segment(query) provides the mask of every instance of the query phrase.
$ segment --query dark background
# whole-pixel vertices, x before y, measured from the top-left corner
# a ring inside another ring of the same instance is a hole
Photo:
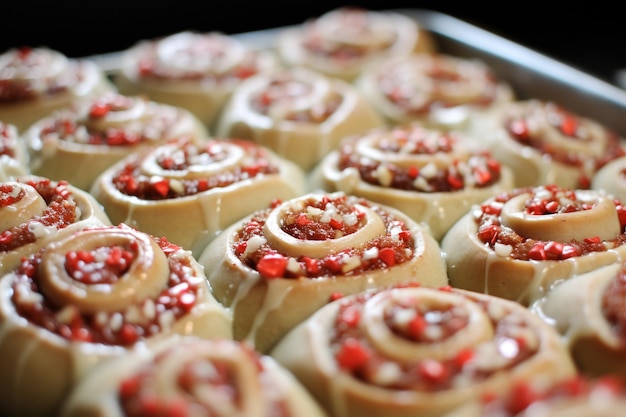
[[[47,46],[75,57],[119,51],[130,46],[140,39],[146,39],[186,30],[208,31],[216,30],[231,34],[300,23],[334,8],[347,5],[359,6],[375,10],[402,8],[428,9],[448,14],[488,30],[614,83],[616,70],[626,66],[625,29],[625,18],[619,2],[597,1],[559,3],[546,1],[505,2],[451,1],[315,1],[307,0],[290,2],[274,0],[250,2],[239,0],[223,0],[219,2],[184,0],[168,0],[164,2],[129,0],[44,2],[32,0],[12,0],[3,5],[0,21],[0,51],[16,46]]]

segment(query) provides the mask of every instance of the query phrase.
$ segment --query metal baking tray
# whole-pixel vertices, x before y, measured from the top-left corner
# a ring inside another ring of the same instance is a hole
[[[510,83],[520,99],[535,98],[554,101],[563,105],[582,116],[593,118],[611,128],[626,138],[626,91],[614,85],[538,52],[450,15],[433,10],[421,9],[388,9],[410,16],[433,34],[441,51],[456,56],[481,59],[493,68],[500,77]],[[276,36],[288,26],[268,29],[232,35],[253,48],[270,49],[275,45]],[[96,62],[106,71],[113,76],[119,70],[121,51],[88,57]]]

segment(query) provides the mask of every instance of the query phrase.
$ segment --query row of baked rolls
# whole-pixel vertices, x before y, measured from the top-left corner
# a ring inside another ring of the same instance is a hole
[[[386,120],[388,124],[393,125],[416,121],[431,127],[460,130],[467,129],[475,118],[480,119],[485,111],[514,100],[515,94],[513,88],[486,63],[480,59],[456,56],[442,53],[401,55],[374,62],[368,66],[354,82],[358,90]]]
[[[0,54],[0,78],[2,85],[0,92],[0,120],[15,125],[19,131],[23,131],[36,121],[69,104],[74,100],[109,91],[114,91],[115,87],[95,63],[85,59],[70,59],[61,52],[45,47],[23,47],[21,48],[12,48]]]
[[[0,373],[5,376],[0,382],[0,414],[5,415],[49,416],[58,414],[59,408],[71,391],[94,366],[111,358],[123,356],[152,342],[176,333],[207,338],[232,338],[231,316],[212,296],[202,268],[190,253],[162,238],[157,238],[122,224],[117,226],[93,226],[55,239],[36,253],[22,259],[21,263],[0,277]]]
[[[123,52],[121,60],[121,70],[113,79],[120,93],[132,95],[145,95],[155,101],[185,108],[191,112],[210,128],[234,89],[245,79],[255,74],[277,66],[277,61],[274,55],[266,50],[256,50],[235,37],[218,32],[201,32],[185,31],[158,38],[141,40]]]
[[[37,252],[53,239],[93,225],[109,225],[110,221],[102,208],[90,194],[73,186],[65,181],[53,181],[47,178],[35,176],[25,176],[6,181],[0,183],[0,276],[19,265],[22,258]]]
[[[617,132],[595,120],[573,112],[566,105],[546,100],[531,99],[504,103],[473,119],[467,131],[490,147],[495,158],[512,169],[514,173],[516,187],[520,187],[553,184],[568,188],[590,188],[597,172],[609,162],[626,155],[624,140]],[[599,180],[602,186],[612,187],[609,180]]]
[[[294,377],[269,356],[259,354],[246,344],[227,339],[205,339],[189,336],[168,338],[145,349],[138,349],[100,365],[74,390],[59,415],[63,417],[79,416],[120,417],[173,416],[203,416],[222,417],[245,416],[270,417],[322,417],[327,416],[319,405]]]
[[[290,332],[270,351],[270,355],[294,374],[333,417],[441,416],[471,401],[478,401],[486,395],[501,396],[516,384],[535,381],[546,383],[562,381],[575,375],[576,370],[567,351],[553,328],[518,303],[489,295],[446,287],[430,288],[417,285],[399,285],[346,296],[322,307]]]
[[[531,306],[532,310],[552,325],[560,332],[578,367],[584,373],[595,376],[614,376],[626,383],[626,264],[622,261],[601,267],[555,284],[546,295],[540,298]]]
[[[413,18],[393,11],[378,11],[355,7],[341,7],[329,11],[318,17],[309,19],[301,24],[291,27],[280,32],[276,41],[276,50],[283,63],[289,66],[303,66],[346,81],[353,81],[372,61],[386,59],[392,56],[402,56],[417,53],[432,53],[438,49],[433,36]]]
[[[372,128],[383,126],[384,122],[380,115],[351,84],[304,67],[291,67],[271,69],[248,78],[235,89],[231,98],[220,115],[216,128],[216,135],[220,137],[233,137],[251,140],[271,149],[281,156],[293,161],[305,171],[309,171],[346,136],[364,132]]]
[[[626,209],[622,202],[603,191],[562,188],[555,185],[542,185],[535,187],[523,187],[496,195],[479,204],[455,223],[441,241],[441,247],[446,259],[448,275],[452,286],[498,296],[528,305],[548,292],[554,283],[625,259],[626,251],[624,228],[626,224]]]
[[[186,140],[178,140],[131,154],[106,170],[96,179],[90,193],[98,200],[114,223],[124,222],[153,235],[166,237],[170,241],[190,250],[196,255],[221,231],[235,222],[259,209],[266,208],[275,200],[285,200],[304,194],[306,185],[304,174],[299,167],[292,162],[278,156],[270,150],[249,141],[233,139],[216,139],[212,138],[201,144]]]
[[[205,142],[208,132],[198,119],[182,108],[163,104],[152,101],[143,96],[129,96],[116,93],[108,92],[80,100],[76,100],[34,123],[22,135],[29,153],[29,165],[32,173],[57,180],[65,180],[80,188],[88,190],[97,176],[107,168],[129,154],[179,138],[185,138],[200,143]]]
[[[231,225],[209,244],[199,259],[205,270],[216,299],[233,311],[234,339],[248,341],[259,351],[266,352],[292,328],[337,296],[402,282],[419,282],[427,286],[439,286],[447,283],[445,267],[438,244],[422,226],[397,210],[364,199],[338,193],[314,193],[294,198],[255,213]]]
[[[414,122],[409,124],[371,130],[363,134],[349,136],[311,172],[309,186],[313,189],[323,189],[331,192],[340,191],[369,199],[398,209],[417,221],[427,225],[435,239],[440,240],[450,227],[472,207],[499,192],[511,189],[513,185],[512,171],[493,158],[488,149],[468,135],[459,131],[446,131],[424,127],[421,123]]]
[[[14,124],[4,122],[0,120],[0,181],[7,181],[14,178],[28,175],[30,172],[28,152],[24,142],[21,137],[17,128]]]

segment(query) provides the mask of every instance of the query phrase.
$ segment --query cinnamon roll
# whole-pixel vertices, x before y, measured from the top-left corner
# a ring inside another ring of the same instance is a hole
[[[618,417],[622,416],[626,406],[626,395],[624,391],[623,384],[610,377],[595,379],[588,378],[581,375],[577,375],[573,377],[557,383],[548,384],[542,380],[516,382],[506,395],[500,396],[487,395],[480,401],[472,402],[445,416],[446,417],[603,417]]]
[[[533,304],[532,309],[560,332],[578,367],[586,374],[597,376],[611,375],[618,376],[626,383],[626,263],[615,262],[611,264],[557,283],[552,287],[548,293]]]
[[[0,182],[8,181],[17,177],[21,177],[30,174],[29,161],[29,157],[27,149],[24,142],[19,133],[15,125],[0,121]]]
[[[193,335],[205,338],[232,338],[230,314],[212,297],[203,270],[190,253],[162,238],[153,237],[124,225],[87,228],[51,242],[39,252],[23,259],[20,265],[0,278],[0,354],[3,359],[0,365],[0,372],[5,376],[0,382],[0,413],[4,415],[57,416],[59,408],[72,389],[97,364],[142,348],[145,344],[174,334]],[[33,392],[38,394],[33,402]]]
[[[416,54],[404,56],[396,56],[371,64],[354,83],[358,89],[374,107],[391,125],[417,121],[431,127],[447,129],[467,129],[472,119],[481,116],[486,110],[511,101],[516,97],[511,86],[496,74],[494,70],[481,60],[439,53],[437,54]]]
[[[460,132],[447,132],[426,128],[419,124],[414,123],[406,125],[373,130],[364,134],[348,137],[316,167],[311,176],[310,187],[333,191],[341,191],[366,198],[401,210],[412,218],[429,226],[430,231],[437,240],[441,239],[447,230],[475,204],[479,203],[501,191],[513,188],[512,170],[496,161],[487,149],[478,147],[469,136]]]
[[[269,356],[260,354],[245,344],[227,339],[208,340],[189,336],[172,338],[155,343],[147,349],[137,350],[127,355],[108,362],[93,371],[72,393],[61,413],[62,417],[82,416],[127,417],[152,415],[209,416],[231,417],[238,416],[324,417],[325,413],[296,379]]]
[[[21,48],[12,48],[0,54],[0,120],[15,125],[21,132],[38,120],[69,104],[74,100],[116,89],[103,71],[93,62],[85,59],[70,59],[61,52],[45,47],[23,47]]]
[[[234,37],[218,32],[203,32],[183,31],[165,37],[140,41],[123,53],[120,73],[113,80],[121,93],[132,95],[146,95],[156,101],[185,108],[198,117],[207,127],[211,128],[216,117],[236,86],[248,77],[278,65],[275,56],[267,51],[253,50]]]
[[[441,416],[470,401],[478,400],[487,394],[500,395],[520,381],[539,380],[554,382],[565,380],[575,374],[575,368],[557,332],[549,325],[518,303],[488,295],[446,287],[438,289],[412,285],[406,285],[367,291],[337,300],[323,307],[285,336],[269,354],[294,374],[332,416],[336,417]]]
[[[30,169],[35,174],[58,180],[63,179],[82,189],[88,190],[97,176],[103,171],[130,153],[180,138],[188,138],[198,142],[206,141],[207,131],[198,119],[184,109],[151,101],[142,96],[127,96],[116,93],[107,93],[78,101],[35,123],[23,134],[30,156]]]
[[[623,260],[626,255],[626,236],[624,229],[626,222],[626,207],[619,201],[602,191],[566,189],[553,185],[520,188],[497,195],[476,206],[452,226],[441,242],[448,268],[448,275],[452,286],[490,294],[528,304],[545,294],[555,282]]]
[[[197,256],[207,243],[226,227],[257,210],[268,206],[273,200],[293,198],[305,192],[305,177],[301,169],[291,162],[279,157],[269,150],[246,140],[209,139],[204,145],[182,140],[155,147],[144,152],[134,153],[105,171],[94,183],[91,193],[103,206],[107,214],[114,223],[123,222],[154,235],[167,237],[170,241],[192,251]]]
[[[428,286],[439,286],[448,283],[438,243],[416,222],[397,210],[338,192],[307,194],[258,211],[252,215],[232,225],[211,242],[199,258],[218,301],[233,310],[234,339],[248,341],[259,351],[266,352],[292,328],[339,294],[351,294],[365,289],[403,282],[419,282]]]
[[[608,162],[626,154],[623,140],[616,132],[592,119],[576,114],[562,105],[549,101],[531,99],[527,100],[509,102],[491,111],[484,117],[477,119],[471,130],[491,147],[493,153],[496,158],[513,169],[516,187],[532,186],[546,184],[554,184],[568,188],[589,188],[595,173]]]
[[[38,251],[50,241],[84,228],[96,225],[109,225],[110,221],[102,208],[90,194],[71,185],[64,181],[53,181],[47,178],[31,176],[0,182],[0,276],[19,265],[22,258]]]
[[[306,171],[310,170],[325,156],[336,147],[342,138],[349,135],[364,132],[372,128],[383,126],[384,122],[379,114],[359,93],[352,85],[345,82],[302,67],[280,68],[251,77],[237,87],[219,119],[217,129],[218,136],[250,139],[273,150],[278,154],[293,161]]]
[[[283,62],[290,66],[304,66],[323,73],[329,76],[351,81],[358,76],[370,62],[395,56],[401,56],[417,53],[433,53],[437,48],[433,36],[415,20],[403,14],[391,11],[377,11],[354,7],[342,7],[328,11],[319,17],[308,20],[300,25],[282,31],[277,40],[277,51]]]

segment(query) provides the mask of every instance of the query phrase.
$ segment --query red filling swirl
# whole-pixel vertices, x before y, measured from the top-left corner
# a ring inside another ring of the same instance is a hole
[[[168,327],[177,319],[186,314],[195,306],[200,281],[190,265],[191,261],[188,257],[177,256],[181,248],[168,242],[165,238],[152,238],[166,255],[169,269],[169,280],[156,299],[140,300],[137,305],[127,307],[125,311],[106,312],[100,311],[90,314],[80,311],[78,307],[70,304],[64,306],[56,305],[46,298],[41,289],[39,272],[42,266],[42,252],[24,259],[15,273],[16,277],[12,286],[13,292],[11,299],[18,314],[35,325],[69,340],[103,344],[129,346],[140,340],[159,333],[164,327]],[[89,285],[114,285],[128,269],[130,264],[136,259],[136,248],[132,243],[122,245],[100,246],[88,251],[72,251],[65,254],[64,268],[71,278],[78,283]]]
[[[602,307],[603,313],[614,332],[621,342],[621,348],[626,351],[626,305],[623,300],[626,300],[626,268],[622,268],[616,277],[612,280],[604,291],[602,297]]]
[[[573,190],[562,189],[554,184],[545,186],[520,188],[509,192],[502,193],[482,204],[473,214],[477,227],[477,237],[483,242],[493,248],[497,245],[505,245],[513,248],[509,255],[512,259],[527,260],[561,260],[585,255],[594,252],[601,252],[622,245],[626,242],[624,231],[626,224],[626,207],[618,200],[614,200],[615,208],[621,229],[621,233],[611,240],[603,240],[596,236],[562,242],[553,240],[547,241],[540,240],[518,234],[515,230],[502,224],[500,216],[503,205],[514,197],[527,193],[531,193],[532,197],[527,200],[525,210],[527,214],[538,216],[565,213],[572,213],[594,209],[587,202],[579,200]]]
[[[575,152],[568,148],[560,148],[544,138],[542,134],[532,132],[530,126],[537,121],[532,120],[535,116],[531,114],[521,114],[506,121],[506,129],[513,139],[526,146],[532,147],[545,155],[549,155],[552,160],[568,165],[585,169],[579,181],[582,187],[588,187],[593,173],[612,160],[625,155],[626,151],[623,147],[620,138],[616,133],[605,128],[601,128],[601,133],[606,135],[606,141],[605,148],[599,156],[588,153]],[[575,143],[591,145],[600,138],[595,137],[594,130],[588,128],[589,122],[561,106],[551,102],[547,102],[541,108],[546,114],[545,119],[550,127],[561,134],[564,138]]]
[[[16,149],[15,147],[18,139],[17,129],[13,126],[4,122],[0,121],[0,156],[5,155],[11,158],[16,158]]]
[[[362,180],[370,184],[397,189],[424,192],[447,192],[458,191],[468,188],[480,188],[489,187],[497,183],[501,177],[501,164],[491,156],[489,151],[474,152],[466,157],[451,158],[449,166],[441,167],[434,163],[428,164],[411,163],[396,164],[393,160],[377,159],[359,152],[359,136],[353,139],[344,141],[339,149],[338,169],[342,171],[351,168],[357,169]],[[411,157],[433,156],[451,153],[459,146],[458,138],[452,133],[437,133],[436,137],[418,127],[393,129],[388,136],[376,142],[374,149],[383,155]]]
[[[243,402],[250,401],[245,398],[249,394],[240,384],[257,385],[256,381],[249,380],[243,381],[234,368],[238,365],[220,358],[212,358],[210,353],[213,345],[223,343],[231,344],[230,341],[203,341],[194,342],[203,346],[207,355],[196,357],[186,357],[184,343],[177,349],[170,349],[160,353],[148,364],[143,366],[135,373],[121,381],[118,388],[117,397],[126,417],[154,416],[183,416],[190,415],[225,416],[224,412],[228,413],[237,411],[242,414]],[[258,353],[244,345],[236,345],[245,357],[258,371],[252,378],[258,378],[258,388],[267,400],[264,409],[258,414],[276,417],[291,417],[285,400],[277,396],[270,376],[263,376],[267,371]],[[174,381],[173,386],[177,392],[175,395],[164,396],[157,386],[159,377],[164,377],[159,369],[165,361],[172,362],[171,356],[179,354],[179,367],[171,370],[175,375],[169,375]],[[209,389],[213,394],[204,396],[199,393]],[[263,407],[260,403],[254,407]]]
[[[272,208],[255,213],[237,232],[232,249],[241,262],[256,270],[265,278],[294,278],[303,277],[312,278],[325,276],[350,275],[388,267],[406,262],[413,257],[413,238],[412,233],[403,222],[396,219],[389,213],[378,206],[372,207],[365,200],[343,195],[337,196],[325,196],[320,199],[311,199],[297,209],[287,212],[281,223],[281,228],[288,234],[303,241],[309,240],[318,241],[320,245],[324,245],[324,240],[339,238],[357,233],[363,225],[363,215],[354,204],[360,204],[371,208],[383,221],[386,231],[368,242],[363,242],[358,246],[332,251],[321,258],[314,258],[306,255],[290,256],[274,248],[264,237],[264,226]]]
[[[228,151],[220,144],[224,143],[219,140],[212,140],[201,146],[183,140],[172,154],[158,156],[156,162],[159,168],[166,174],[168,170],[173,174],[170,178],[162,175],[154,176],[142,170],[142,158],[135,158],[121,168],[112,178],[112,183],[119,192],[146,200],[162,200],[189,196],[217,188],[221,188],[259,176],[275,174],[279,172],[279,167],[271,161],[267,150],[252,143],[242,140],[233,139],[228,142],[242,149],[245,154],[245,163],[232,165],[220,171],[203,176],[201,175],[185,176],[184,173],[193,167],[209,167],[213,164],[218,164],[228,158]]]
[[[434,392],[453,388],[454,380],[462,375],[466,384],[468,380],[478,383],[501,371],[513,368],[535,354],[538,348],[535,342],[527,342],[525,335],[534,335],[531,325],[522,319],[509,317],[506,310],[490,309],[490,301],[474,300],[489,318],[494,333],[492,339],[483,343],[495,345],[490,358],[478,353],[479,345],[465,347],[453,355],[438,358],[434,356],[406,361],[397,361],[377,349],[363,332],[361,323],[370,300],[379,292],[374,291],[342,299],[334,324],[334,329],[330,337],[331,350],[339,367],[354,377],[368,384],[382,386],[389,389]],[[404,305],[400,302],[386,308],[383,314],[385,323],[394,334],[419,345],[442,342],[468,326],[468,319],[465,313],[449,305],[430,309],[411,303]],[[477,361],[492,360],[494,354],[508,358],[485,367],[479,365]],[[455,292],[450,287],[444,287],[434,291]],[[414,287],[419,285],[407,284]]]

